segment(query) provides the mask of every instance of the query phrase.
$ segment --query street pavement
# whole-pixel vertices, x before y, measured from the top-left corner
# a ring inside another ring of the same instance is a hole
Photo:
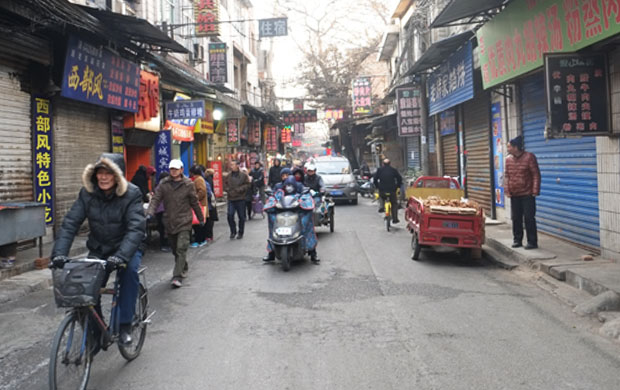
[[[156,310],[141,357],[127,364],[114,347],[96,356],[88,389],[501,389],[617,389],[619,381],[620,345],[598,335],[596,321],[575,315],[561,299],[538,287],[525,272],[509,272],[483,261],[465,261],[455,252],[424,251],[420,263],[410,260],[410,236],[403,224],[386,233],[380,214],[369,200],[361,199],[358,206],[337,205],[335,233],[324,227],[318,229],[320,265],[305,262],[294,263],[290,272],[283,272],[278,264],[263,264],[267,222],[259,218],[248,222],[243,240],[229,240],[224,215],[216,225],[218,237],[214,245],[190,250],[190,274],[182,289],[172,290],[168,283],[171,274],[172,255],[149,250],[143,262],[148,268],[151,308]],[[63,313],[54,307],[50,288],[0,306],[0,389],[46,389],[49,344]]]

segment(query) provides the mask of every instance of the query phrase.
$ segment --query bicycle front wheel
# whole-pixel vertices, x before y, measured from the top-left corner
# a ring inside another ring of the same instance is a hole
[[[134,316],[132,323],[132,331],[131,335],[133,340],[132,344],[126,345],[118,344],[119,350],[122,356],[129,361],[133,360],[139,356],[144,343],[147,331],[147,325],[144,321],[147,319],[148,313],[147,309],[148,303],[148,299],[147,292],[142,283],[140,283],[138,296]]]
[[[72,389],[82,390],[86,389],[89,378],[92,360],[90,353],[91,338],[86,332],[86,324],[88,320],[88,316],[84,313],[73,311],[64,318],[59,327],[53,341],[49,366],[49,386],[50,390],[59,390]]]

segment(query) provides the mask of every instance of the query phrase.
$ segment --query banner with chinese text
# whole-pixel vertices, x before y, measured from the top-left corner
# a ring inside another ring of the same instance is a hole
[[[479,60],[482,72],[484,89],[488,88],[529,72],[543,66],[543,53],[573,52],[620,33],[620,2],[616,0],[517,0],[511,2],[507,7],[490,21],[483,25],[477,32],[479,51]]]
[[[239,126],[238,119],[226,119],[227,142],[227,146],[239,146],[240,142]]]
[[[227,77],[227,48],[226,43],[209,43],[208,47],[209,75],[209,81],[216,84],[224,84],[228,82]]]
[[[281,130],[281,143],[283,144],[292,142],[291,141],[291,126],[283,126]]]
[[[399,136],[417,136],[421,134],[421,117],[420,102],[421,98],[419,89],[412,87],[396,88],[397,114]]]
[[[601,53],[597,54],[592,53],[582,54],[573,53],[571,54],[550,54],[545,56],[545,77],[547,96],[547,110],[550,120],[548,137],[584,136],[609,135],[611,130],[609,114],[609,98],[607,71],[607,56]]]
[[[311,122],[317,122],[317,112],[316,108],[311,110],[306,110],[280,111],[279,113],[281,116],[284,123],[289,124]]]
[[[54,203],[53,156],[52,107],[49,99],[36,95],[32,95],[33,130],[33,134],[35,141],[34,155],[35,159],[34,164],[34,170],[35,198],[36,202],[41,203],[45,205],[45,221],[46,225],[54,224]]]
[[[504,188],[503,184],[504,176],[504,164],[503,141],[502,119],[501,114],[501,107],[500,103],[493,103],[491,107],[491,112],[493,151],[494,183],[495,181],[495,205],[501,207],[505,207]]]
[[[118,117],[112,117],[111,120],[112,149],[112,153],[124,154],[124,136],[123,121]]]
[[[194,12],[196,27],[195,35],[198,37],[213,36],[220,36],[219,7],[219,0],[193,0],[194,6]]]
[[[190,142],[194,140],[194,133],[196,124],[198,120],[196,118],[184,119],[170,119],[166,118],[164,129],[166,130],[170,130],[172,139],[176,141],[186,142]],[[189,96],[179,93],[177,93],[172,101],[177,102],[186,100],[190,100]],[[191,107],[190,109],[190,117],[191,115]]]
[[[209,163],[210,167],[214,170],[213,181],[213,191],[216,197],[219,198],[223,196],[223,170],[221,161],[213,161]]]
[[[266,135],[266,149],[273,152],[278,150],[278,142],[277,127],[273,125],[266,125],[266,131],[265,129]]]
[[[63,97],[129,112],[137,112],[139,106],[138,101],[139,93],[140,69],[138,65],[123,58],[100,46],[96,46],[86,42],[74,36],[69,36],[61,92]]]
[[[352,86],[352,93],[353,115],[358,116],[365,115],[370,113],[372,109],[371,100],[371,81],[370,77],[358,77],[353,81]]]
[[[127,114],[124,119],[124,128],[133,128],[152,131],[159,131],[161,128],[160,101],[159,80],[159,76],[153,73],[141,70],[140,75],[139,97],[138,104],[138,111],[134,114]]]
[[[161,173],[169,171],[169,165],[171,158],[171,146],[172,142],[171,137],[171,131],[161,131],[157,137],[155,148],[155,160],[157,175],[157,180]]]
[[[213,101],[204,101],[204,116],[197,121],[194,132],[204,134],[214,134],[213,111]]]

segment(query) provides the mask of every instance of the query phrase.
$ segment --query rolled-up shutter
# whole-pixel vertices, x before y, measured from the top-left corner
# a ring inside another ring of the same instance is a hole
[[[420,160],[420,139],[417,135],[412,137],[405,137],[406,141],[407,155],[407,167],[413,169],[420,169],[421,165]]]
[[[0,140],[0,197],[0,201],[33,201],[33,196],[31,114],[30,104],[31,94],[22,91],[19,78],[20,70],[0,62]]]
[[[521,85],[521,111],[525,149],[536,155],[541,173],[541,192],[536,201],[537,211],[536,217],[538,229],[564,238],[571,241],[596,248],[600,245],[596,144],[596,137],[585,137],[574,139],[544,139],[544,131],[546,120],[546,104],[543,73],[541,72],[525,80]]]
[[[87,164],[94,163],[101,153],[110,152],[110,122],[108,110],[98,106],[62,98],[58,98],[55,102],[54,108],[55,116],[55,148],[56,214],[55,219],[57,226],[61,223],[64,216],[75,200],[82,186],[82,173]]]
[[[457,135],[455,134],[449,134],[441,137],[443,174],[448,176],[455,177],[459,176],[458,158]]]
[[[491,215],[492,204],[491,175],[490,129],[489,122],[489,102],[487,94],[480,94],[474,99],[464,103],[464,132],[466,156],[466,196],[471,199],[479,203],[484,209],[487,215]]]

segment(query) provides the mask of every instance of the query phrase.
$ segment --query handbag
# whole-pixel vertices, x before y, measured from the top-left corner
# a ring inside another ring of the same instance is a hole
[[[201,223],[200,222],[195,213],[193,209],[192,210],[192,225],[198,225]],[[208,211],[206,206],[199,205],[203,214],[203,218],[206,222],[206,220],[208,217]]]

